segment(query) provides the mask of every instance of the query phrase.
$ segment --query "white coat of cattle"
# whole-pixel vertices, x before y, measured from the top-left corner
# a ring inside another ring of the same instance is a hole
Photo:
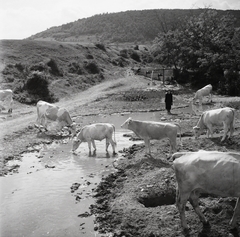
[[[220,108],[203,112],[196,126],[193,127],[194,133],[196,139],[200,136],[203,129],[207,129],[207,134],[208,138],[210,132],[212,138],[213,134],[213,127],[216,126],[222,126],[223,124],[224,130],[224,134],[221,140],[221,141],[225,140],[226,137],[229,132],[228,138],[230,138],[232,135],[234,131],[234,125],[235,109],[227,107],[224,108]]]
[[[209,98],[212,102],[212,86],[213,85],[209,84],[204,87],[198,90],[197,91],[195,94],[194,98],[193,99],[193,103],[197,102],[195,101],[198,100],[199,100],[199,104],[202,105],[202,101],[204,96],[209,96]]]
[[[7,105],[8,107],[8,113],[12,113],[13,97],[13,91],[10,89],[6,89],[4,90],[0,90],[0,101]],[[4,106],[0,106],[3,107],[4,109]]]
[[[177,183],[177,188],[176,205],[180,214],[181,224],[185,231],[189,229],[185,217],[185,207],[188,199],[199,217],[203,224],[209,224],[199,207],[199,193],[205,193],[212,194],[223,197],[236,197],[238,198],[230,224],[234,228],[236,225],[237,216],[240,214],[240,155],[239,153],[212,151],[201,151],[197,152],[182,152],[173,154],[172,158],[178,158],[173,163],[173,167],[175,172]]]
[[[159,122],[149,121],[145,121],[133,120],[132,118],[128,118],[120,127],[125,128],[133,131],[136,135],[144,140],[146,149],[146,153],[150,154],[151,153],[150,148],[150,140],[154,139],[156,140],[160,140],[164,138],[168,138],[170,142],[170,155],[171,155],[173,151],[177,151],[177,141],[176,141],[178,129],[179,127],[180,133],[180,142],[181,140],[181,128],[176,122],[175,124],[171,123]]]
[[[48,129],[48,125],[49,121],[51,123],[56,122],[57,124],[57,130],[59,130],[60,131],[65,126],[69,128],[72,135],[73,137],[76,133],[76,125],[72,120],[70,116],[68,111],[65,109],[49,103],[44,101],[39,101],[37,104],[37,121],[38,127],[39,129],[42,125],[47,131]]]
[[[92,143],[95,153],[96,149],[95,140],[97,140],[101,141],[106,138],[106,151],[108,154],[108,147],[111,142],[111,145],[113,150],[113,154],[116,154],[115,149],[116,144],[115,133],[115,127],[113,124],[107,123],[94,123],[96,124],[87,125],[83,127],[77,135],[77,137],[73,142],[72,151],[75,151],[83,141],[88,143],[89,151],[90,154],[91,152],[91,143]],[[114,141],[112,138],[113,132],[114,134]]]

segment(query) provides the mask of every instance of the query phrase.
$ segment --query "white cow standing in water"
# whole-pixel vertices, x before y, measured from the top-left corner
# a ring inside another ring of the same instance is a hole
[[[77,135],[77,137],[73,142],[72,151],[75,151],[83,141],[88,143],[89,151],[90,155],[91,153],[91,144],[93,145],[94,151],[96,153],[96,149],[95,140],[103,141],[101,140],[106,139],[106,151],[108,154],[108,148],[109,144],[111,144],[113,151],[114,156],[116,154],[115,149],[116,144],[115,133],[115,127],[113,124],[107,123],[94,123],[96,124],[87,125],[83,127]],[[114,141],[112,138],[114,132]]]
[[[201,151],[195,152],[182,152],[173,154],[173,167],[175,172],[177,183],[177,189],[176,204],[180,214],[181,224],[185,232],[188,231],[188,227],[185,216],[185,207],[188,199],[199,217],[203,224],[210,224],[201,211],[199,205],[199,197],[200,193],[207,193],[217,195],[223,197],[237,197],[237,200],[233,216],[230,222],[231,227],[236,227],[237,223],[237,218],[240,214],[240,154],[238,153],[212,151]]]

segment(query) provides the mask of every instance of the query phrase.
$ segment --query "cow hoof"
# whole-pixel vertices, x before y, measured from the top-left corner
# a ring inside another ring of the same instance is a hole
[[[117,155],[117,152],[114,151],[113,154],[113,156]]]

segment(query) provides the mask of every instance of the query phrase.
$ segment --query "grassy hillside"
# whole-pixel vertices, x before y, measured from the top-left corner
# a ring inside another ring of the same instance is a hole
[[[130,46],[124,48],[113,46],[106,46],[102,44],[86,44],[62,43],[54,41],[20,40],[2,40],[0,43],[0,80],[2,88],[11,88],[14,92],[14,99],[26,103],[35,103],[40,99],[44,99],[50,102],[58,101],[58,99],[88,88],[93,85],[110,78],[114,80],[121,72],[123,76],[128,67],[133,67],[140,63],[144,63],[147,57],[148,52],[145,50],[135,50]]]
[[[174,30],[182,27],[187,18],[198,15],[207,9],[198,9],[184,10],[176,9],[172,10],[162,9],[154,9],[152,10],[130,11],[115,13],[108,13],[96,15],[91,17],[82,19],[59,26],[55,26],[51,28],[30,37],[29,39],[39,39],[64,41],[81,42],[91,41],[93,42],[100,41],[105,43],[118,42],[134,42],[138,44],[151,41],[156,37],[159,32],[166,32],[169,30]],[[219,15],[230,14],[236,18],[236,27],[240,27],[240,10],[229,10],[227,11],[217,10]]]

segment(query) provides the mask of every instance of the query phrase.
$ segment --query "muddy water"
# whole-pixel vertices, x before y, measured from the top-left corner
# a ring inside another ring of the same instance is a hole
[[[22,161],[9,161],[9,165],[18,164],[20,165],[18,172],[4,177],[0,177],[1,197],[0,220],[1,236],[84,236],[101,236],[94,229],[94,216],[88,216],[89,211],[89,206],[94,203],[93,192],[92,191],[100,181],[102,177],[108,174],[114,170],[112,163],[115,159],[121,159],[121,153],[114,157],[112,155],[112,149],[109,145],[109,156],[105,151],[105,141],[96,141],[97,151],[95,157],[89,156],[87,143],[82,143],[74,155],[71,151],[72,141],[65,139],[66,140],[57,141],[49,145],[41,145],[33,148],[33,152],[22,154]],[[117,152],[135,143],[142,143],[142,141],[134,142],[129,141],[129,138],[122,136],[126,133],[131,133],[130,131],[121,129],[120,126],[129,116],[129,114],[105,116],[83,117],[82,120],[85,124],[96,122],[110,122],[116,125],[116,130]],[[145,120],[145,119],[158,121],[161,115],[158,113],[141,113],[137,114],[131,114],[131,118]],[[71,188],[75,182],[79,185],[78,189],[71,192]]]

